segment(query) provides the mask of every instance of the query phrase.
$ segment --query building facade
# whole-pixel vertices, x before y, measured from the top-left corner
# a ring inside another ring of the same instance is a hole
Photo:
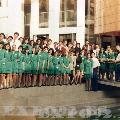
[[[72,42],[73,40],[77,40],[79,42],[83,45],[85,40],[85,0],[1,0],[1,2],[0,13],[0,24],[2,28],[0,32],[3,32],[7,34],[13,34],[13,32],[18,31],[21,35],[30,36],[30,38],[44,36],[51,38],[54,41],[58,41],[61,39],[65,39]]]
[[[24,2],[23,0],[0,0],[0,32],[2,32],[9,35],[13,35],[14,32],[17,31],[21,34],[19,35],[24,35],[24,7],[22,6]]]
[[[114,47],[117,45],[115,44],[120,44],[120,19],[119,21],[120,17],[119,18],[120,10],[120,0],[114,0],[116,1],[110,0],[95,0],[95,33],[98,37],[104,47],[105,46],[110,45]]]

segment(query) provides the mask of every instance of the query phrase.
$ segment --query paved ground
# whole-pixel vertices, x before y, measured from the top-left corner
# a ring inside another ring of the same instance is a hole
[[[37,107],[39,106],[43,108],[45,108],[48,106],[52,106],[56,107],[61,106],[74,106],[78,109],[82,107],[88,106],[90,105],[101,106],[105,105],[106,106],[114,106],[119,104],[120,102],[120,98],[116,98],[112,97],[112,94],[114,94],[114,92],[110,92],[111,96],[110,98],[104,91],[94,92],[89,92],[85,91],[85,89],[84,85],[74,85],[72,86],[57,86],[45,87],[27,88],[13,89],[9,89],[1,90],[0,93],[0,114],[4,113],[3,112],[3,108],[6,106],[12,106],[16,108],[11,111],[12,114],[17,114],[17,107],[20,106],[27,107],[28,115],[29,116],[31,113],[33,109],[33,106]],[[0,120],[36,120],[36,118],[35,117],[17,117],[19,118],[13,117],[9,117],[11,118],[6,117],[2,117]],[[76,118],[75,120],[77,120]]]

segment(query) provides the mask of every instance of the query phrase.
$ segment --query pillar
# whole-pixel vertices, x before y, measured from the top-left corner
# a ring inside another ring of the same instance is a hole
[[[30,27],[30,38],[33,38],[33,35],[36,35],[37,32],[39,27],[39,0],[31,0],[31,14]]]
[[[59,25],[60,11],[60,0],[49,0],[49,33],[50,31],[49,38],[50,38],[54,41],[52,42],[56,41],[59,41]]]
[[[82,47],[85,43],[85,0],[77,0],[77,30],[76,39],[81,45]]]

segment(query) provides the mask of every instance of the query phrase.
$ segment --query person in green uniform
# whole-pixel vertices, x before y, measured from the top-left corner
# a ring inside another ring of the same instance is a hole
[[[100,74],[100,80],[104,80],[105,79],[106,67],[106,55],[104,49],[105,48],[101,48],[100,52],[98,56],[100,63],[100,68],[99,66]]]
[[[48,63],[48,47],[44,47],[42,54],[42,58],[43,64],[42,62],[42,67],[43,81],[43,85],[45,86],[47,82],[47,75],[48,71],[47,67]]]
[[[89,54],[88,52],[87,57],[84,63],[84,74],[86,75],[84,75],[86,82],[86,90],[91,91],[92,87],[91,89],[92,85],[91,87],[91,80],[93,73],[93,61],[92,61],[90,53]]]
[[[23,43],[22,45],[24,53],[26,49],[30,49],[29,50],[30,53],[32,51],[30,45],[29,44],[29,40],[30,39],[26,38]],[[31,50],[31,51],[30,52],[30,50]]]
[[[17,51],[14,50],[16,50],[16,46],[14,44],[12,47],[12,53],[11,51],[12,56],[11,60],[12,64],[12,73],[13,83],[13,87],[16,88],[18,83],[18,65],[17,58],[18,60],[18,55]]]
[[[5,83],[6,88],[7,88],[11,87],[10,88],[13,86],[12,73],[12,55],[11,51],[10,46],[11,45],[7,44],[5,46],[5,57],[4,55],[5,61],[3,67],[3,73],[6,74],[6,78]]]
[[[53,60],[54,50],[53,49],[49,49],[48,52],[49,53],[48,58],[48,64],[47,68],[48,72],[48,78],[47,85],[51,85],[51,82],[54,78],[54,69]]]
[[[17,59],[19,60],[17,60],[18,64],[18,87],[21,87],[22,85],[22,75],[24,71],[23,61],[24,57],[24,54],[22,52],[22,46],[19,46],[18,49],[18,53],[17,51],[18,57]]]
[[[38,58],[39,68],[38,66],[39,70],[39,86],[44,85],[45,86],[46,85],[47,73],[48,57],[48,47],[44,47],[42,52],[38,53]]]
[[[61,63],[63,60],[61,56],[60,57],[60,52],[59,51],[55,51],[54,54],[53,59],[54,73],[54,79],[52,81],[52,85],[56,85],[55,86],[58,84],[62,85],[62,81],[61,72],[62,64]]]
[[[32,39],[29,43],[28,48],[29,46],[29,53],[32,54],[33,50],[32,52],[32,48],[34,48],[35,44],[33,40]]]
[[[34,87],[35,86],[37,81],[38,67],[38,58],[35,47],[32,48],[31,61],[31,65],[32,79],[32,86]]]
[[[42,72],[42,66],[43,62],[42,55],[43,52],[41,48],[39,46],[39,50],[37,56],[38,61],[37,59],[38,63],[38,86],[41,87],[42,85],[42,81],[43,77]]]
[[[60,59],[61,60],[59,55],[59,51],[55,51],[53,59],[54,73],[54,78],[56,78],[52,80],[52,85],[56,85],[55,86],[59,83],[58,82],[61,84],[62,83],[58,81],[61,80],[60,77],[60,61],[61,63]]]
[[[63,56],[63,60],[64,74],[64,84],[67,85],[68,85],[70,77],[69,79],[69,76],[71,74],[70,65],[71,61],[67,51],[66,50],[64,57]]]
[[[26,86],[27,87],[31,86],[31,55],[29,53],[29,48],[26,48],[25,50],[25,54],[23,59],[24,69],[23,79],[24,87]]]
[[[4,86],[3,85],[4,79],[4,75],[2,71],[2,64],[4,63],[4,59],[5,51],[3,48],[3,42],[0,42],[0,88],[1,90]]]
[[[64,71],[63,58],[64,57],[61,51],[59,51],[59,65],[60,63],[59,67],[60,75],[59,76],[59,80],[60,86],[63,85],[64,79],[63,80],[64,76]],[[71,70],[71,69],[70,68],[70,70]]]
[[[106,76],[108,80],[113,80],[115,68],[115,61],[114,63],[115,59],[115,56],[113,51],[111,50],[113,49],[108,49],[106,54],[107,60],[107,65],[106,63],[107,71]]]

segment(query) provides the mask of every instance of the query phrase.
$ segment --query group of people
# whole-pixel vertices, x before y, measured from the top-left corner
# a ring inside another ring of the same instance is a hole
[[[5,36],[3,32],[0,35],[0,89],[7,88],[28,87],[41,86],[60,85],[77,84],[81,84],[84,80],[86,84],[86,90],[90,91],[93,90],[97,90],[98,86],[97,82],[98,80],[99,79],[104,80],[106,75],[108,80],[113,80],[114,74],[114,70],[116,74],[116,80],[119,81],[120,79],[120,74],[119,76],[120,70],[120,61],[119,46],[117,46],[117,52],[113,52],[110,46],[108,46],[106,50],[102,48],[100,49],[99,45],[92,44],[92,46],[87,40],[85,44],[85,45],[81,47],[80,44],[75,41],[69,43],[65,40],[60,40],[59,43],[55,42],[53,43],[51,39],[45,38],[43,40],[43,38],[35,40],[30,40],[26,38],[19,37],[19,33],[15,32],[13,37],[11,36]],[[100,72],[100,77],[99,75]]]

